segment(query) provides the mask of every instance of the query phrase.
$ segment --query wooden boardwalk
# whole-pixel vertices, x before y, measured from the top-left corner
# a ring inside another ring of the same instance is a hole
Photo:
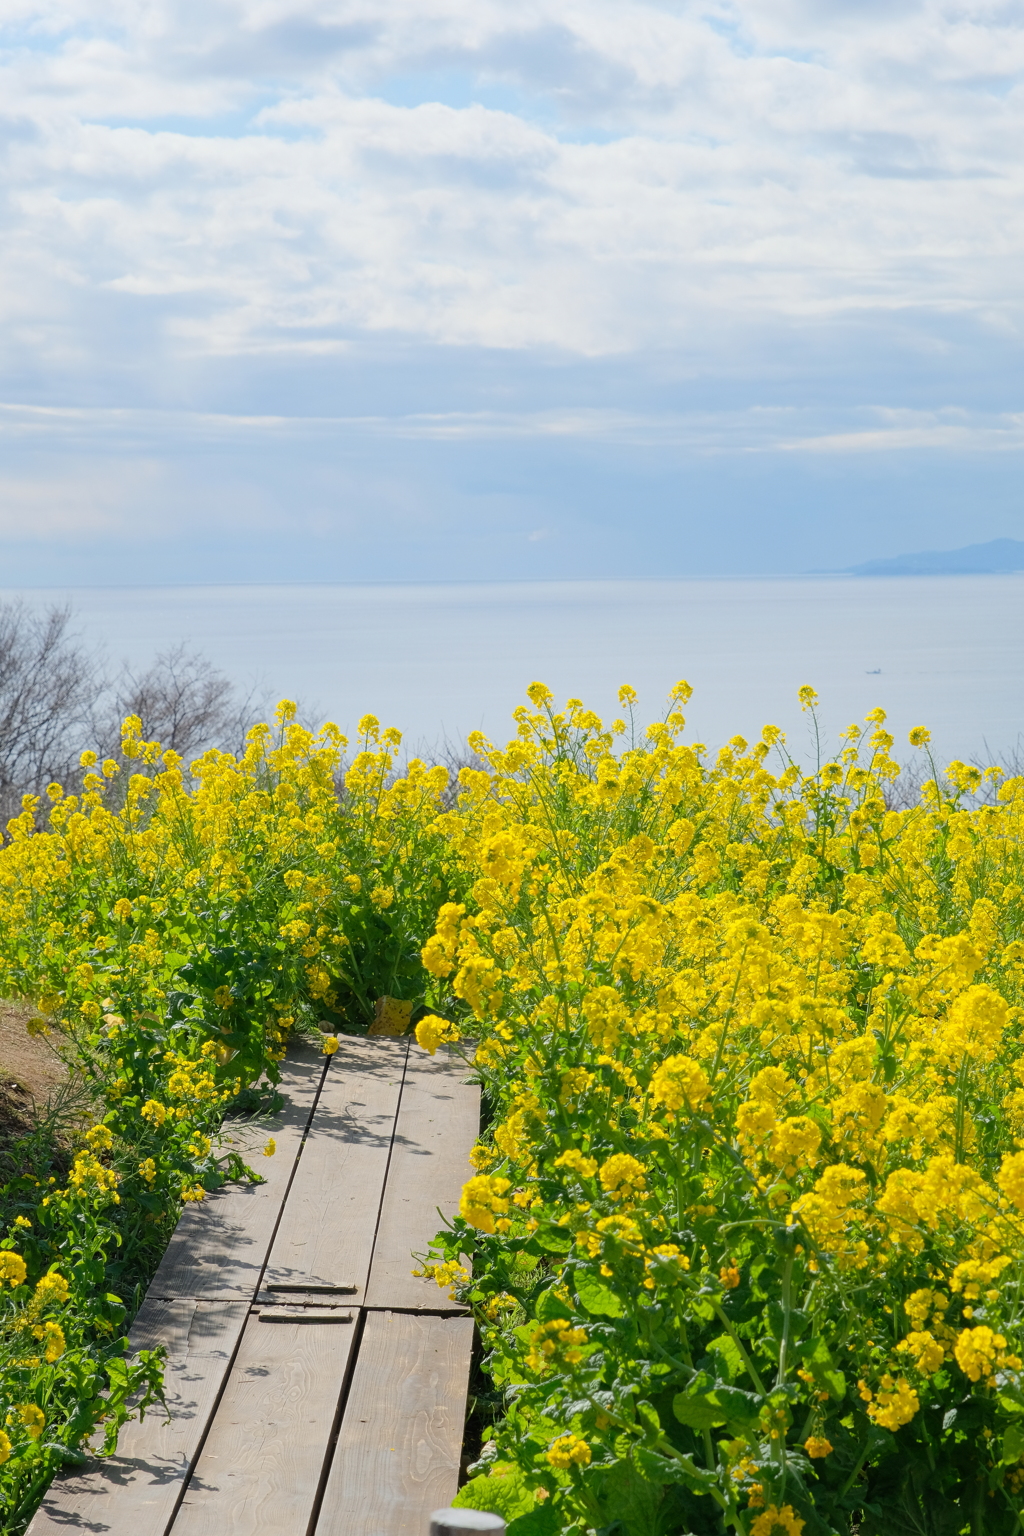
[[[425,1536],[431,1510],[449,1505],[457,1489],[473,1331],[472,1321],[433,1282],[412,1276],[412,1253],[425,1251],[444,1214],[455,1212],[479,1123],[479,1091],[466,1082],[465,1066],[441,1050],[432,1059],[403,1039],[347,1040],[329,1062],[306,1046],[288,1058],[281,1085],[288,1104],[270,1128],[278,1143],[275,1157],[258,1162],[264,1185],[226,1188],[185,1210],[130,1334],[135,1349],[166,1344],[169,1419],[158,1409],[123,1429],[117,1456],[56,1480],[30,1527],[29,1536],[83,1531],[121,1536]]]

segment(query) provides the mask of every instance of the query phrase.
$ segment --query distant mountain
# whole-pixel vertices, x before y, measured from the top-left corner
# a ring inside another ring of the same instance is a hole
[[[941,575],[1010,573],[1024,570],[1024,542],[1007,538],[1003,538],[948,551],[928,551],[871,561],[849,568],[843,574],[865,576]]]

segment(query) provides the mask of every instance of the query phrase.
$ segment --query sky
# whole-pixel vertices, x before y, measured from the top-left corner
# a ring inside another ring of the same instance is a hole
[[[4,587],[185,582],[496,580],[766,574],[828,570],[907,551],[1024,536],[1021,473],[1024,450],[1024,0],[704,0],[0,0],[0,578]]]

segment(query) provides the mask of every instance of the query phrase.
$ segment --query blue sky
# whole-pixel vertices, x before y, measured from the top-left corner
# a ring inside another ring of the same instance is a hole
[[[1023,534],[1024,4],[885,0],[501,0],[3,0],[0,17],[0,546],[5,586],[168,581],[355,581],[744,574],[834,569],[877,556]]]

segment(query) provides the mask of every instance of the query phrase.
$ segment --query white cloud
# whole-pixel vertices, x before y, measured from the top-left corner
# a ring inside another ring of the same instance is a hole
[[[1024,128],[1024,4],[843,4],[814,0],[658,5],[640,0],[530,0],[516,7],[481,0],[264,0],[264,4],[74,0],[29,7],[10,0],[3,10],[8,46],[0,56],[0,100],[11,130],[3,167],[8,234],[0,255],[3,320],[23,342],[59,359],[94,347],[89,306],[131,301],[161,308],[153,339],[175,356],[337,346],[356,333],[394,332],[462,345],[599,354],[713,343],[717,328],[880,312],[942,314],[1019,332],[1024,285],[1024,168],[1017,150]],[[122,329],[110,343],[129,350],[133,338]]]
[[[958,409],[927,411],[879,407],[843,412],[788,408],[644,413],[597,407],[535,411],[458,411],[339,416],[248,415],[205,412],[35,407],[0,402],[0,443],[22,451],[76,453],[89,446],[98,454],[97,462],[116,464],[119,449],[139,456],[138,478],[155,475],[154,449],[172,438],[183,458],[217,448],[242,451],[253,442],[300,454],[303,446],[396,441],[440,443],[558,442],[681,451],[705,457],[746,455],[841,454],[925,449],[955,452],[1019,452],[1024,450],[1024,413],[968,413]],[[123,502],[127,516],[140,486],[127,469],[118,476],[118,491],[105,493],[108,502]],[[77,465],[70,478],[52,482],[59,497],[83,473]],[[30,480],[0,482],[0,502],[7,484],[30,486]],[[549,529],[531,532],[531,539],[548,537]],[[844,430],[832,430],[839,417]]]
[[[964,503],[996,533],[1021,533],[1016,455],[1024,445],[1018,350],[1024,325],[1024,0],[492,0],[0,0],[0,416],[0,537],[14,542],[90,540],[102,580],[128,550],[179,541],[179,569],[191,574],[197,545],[219,537],[223,570],[303,573],[308,541],[336,539],[340,572],[468,572],[663,569],[668,548],[700,569],[845,565],[894,548],[927,547],[937,516],[955,544]]]

